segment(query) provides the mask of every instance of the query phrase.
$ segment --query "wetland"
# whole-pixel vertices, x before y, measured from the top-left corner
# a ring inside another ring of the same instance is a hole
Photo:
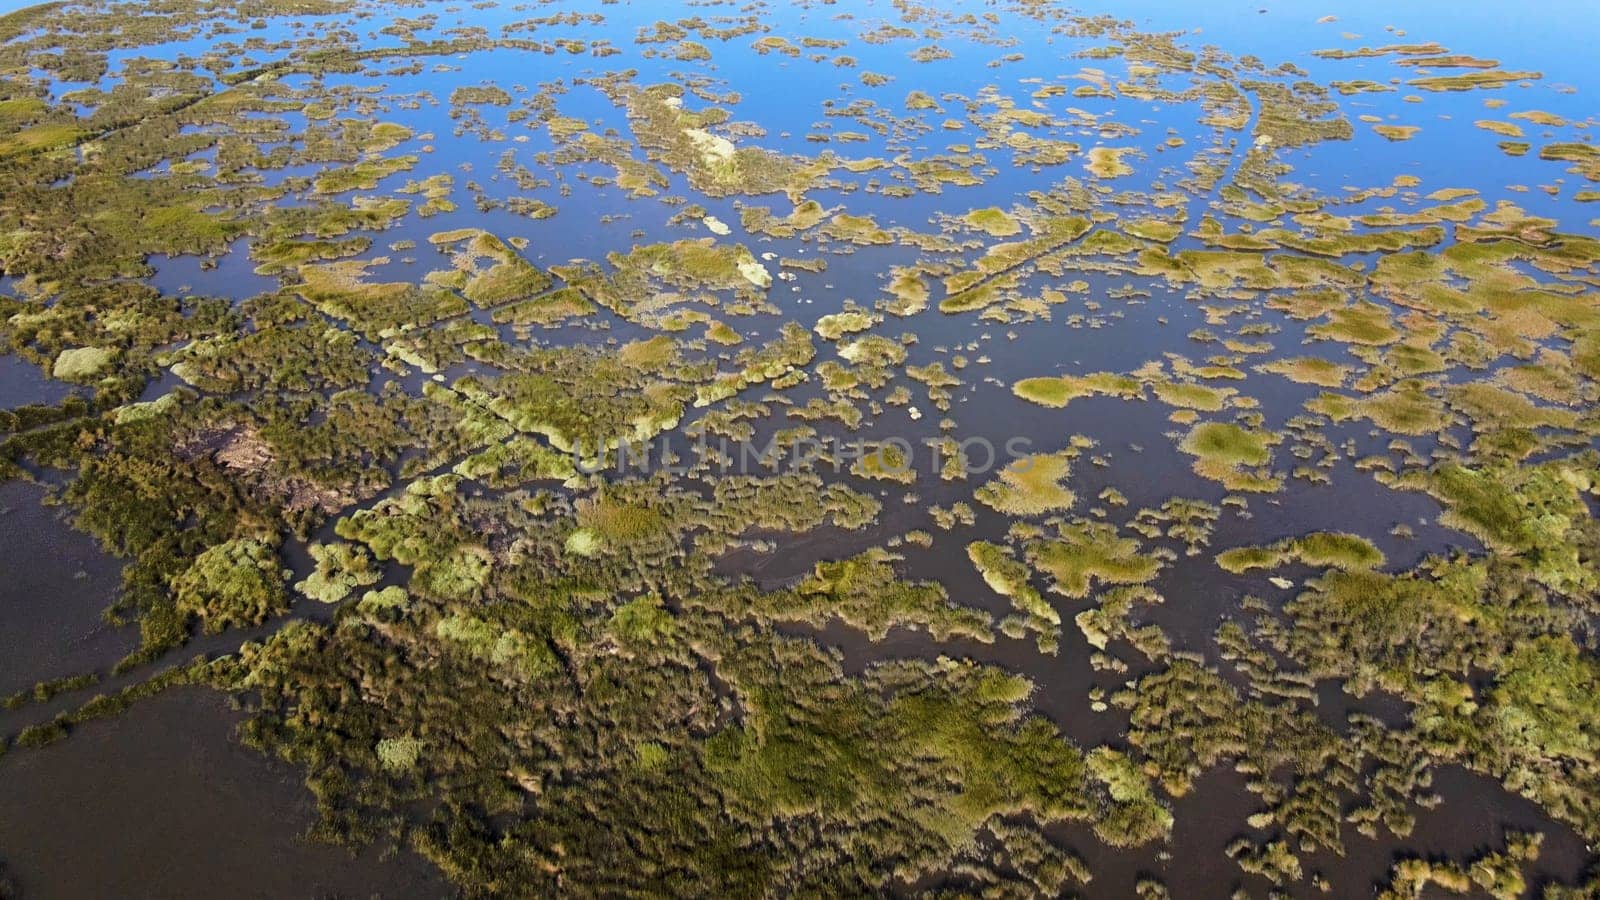
[[[1600,897],[1600,162],[1596,12],[1582,3],[1201,7],[1158,0],[1098,10],[1039,0],[447,2],[427,0],[65,0],[0,12],[0,809],[0,899],[105,896],[387,896],[1497,897]]]

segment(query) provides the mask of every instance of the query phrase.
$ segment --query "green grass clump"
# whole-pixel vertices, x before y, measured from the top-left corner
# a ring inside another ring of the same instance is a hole
[[[462,295],[479,306],[489,307],[537,294],[549,288],[552,282],[549,275],[519,258],[506,257],[498,261],[491,267],[472,276],[462,288]],[[553,307],[554,311],[562,313],[566,309],[583,309],[573,298],[564,297]]]
[[[1180,444],[1180,449],[1199,458],[1202,463],[1229,466],[1263,466],[1271,460],[1271,436],[1229,423],[1203,422],[1194,426]]]
[[[258,624],[287,610],[288,602],[283,580],[288,571],[283,569],[273,543],[255,538],[240,538],[213,546],[197,556],[189,568],[173,579],[171,587],[176,607],[181,614],[198,618],[207,632],[216,633],[228,628]]]
[[[1074,397],[1083,396],[1075,391],[1075,385],[1060,377],[1040,377],[1021,380],[1013,385],[1013,393],[1022,398],[1041,405],[1058,408],[1065,407]]]
[[[1307,334],[1314,337],[1359,345],[1374,346],[1392,343],[1401,337],[1401,332],[1392,326],[1388,312],[1381,306],[1368,302],[1361,302],[1355,306],[1335,309],[1330,314],[1331,322],[1313,325],[1307,329]]]
[[[1502,466],[1474,470],[1457,463],[1446,463],[1425,474],[1407,479],[1403,484],[1425,490],[1447,506],[1440,522],[1474,535],[1499,552],[1519,555],[1528,562],[1536,578],[1559,590],[1591,589],[1597,582],[1593,568],[1582,563],[1578,544],[1580,526],[1589,516],[1585,495],[1594,493],[1596,470],[1591,466],[1584,467],[1557,462],[1542,465]]]
[[[860,310],[847,310],[820,317],[814,325],[814,331],[825,340],[835,341],[845,335],[870,329],[876,322],[871,314]]]
[[[1071,475],[1071,454],[1060,453],[1031,455],[1013,461],[997,477],[975,491],[975,498],[994,509],[1012,516],[1032,516],[1069,509],[1076,501],[1076,495],[1062,483]]]
[[[565,540],[564,547],[567,553],[585,557],[591,557],[597,554],[602,548],[602,540],[599,534],[592,528],[581,527],[571,532]]]
[[[674,362],[678,356],[678,345],[674,339],[666,335],[657,335],[650,338],[631,342],[622,346],[617,355],[618,361],[627,366],[647,371],[657,371]]]
[[[460,289],[462,295],[479,307],[488,308],[540,294],[548,290],[554,282],[550,275],[526,261],[501,239],[481,229],[464,228],[434,233],[429,238],[430,243],[442,248],[465,243],[454,255],[454,270],[432,275],[430,279]],[[587,308],[590,304],[574,288],[565,288],[546,298],[536,298],[518,306],[529,321],[540,321],[542,316],[562,317],[566,310]]]
[[[1543,77],[1541,73],[1533,71],[1495,71],[1476,71],[1450,75],[1425,76],[1408,80],[1406,84],[1423,90],[1436,91],[1466,91],[1476,89],[1495,89],[1514,82],[1538,80]]]
[[[396,738],[383,738],[375,745],[375,752],[380,763],[384,768],[392,772],[403,773],[415,768],[420,760],[424,745],[423,741],[415,737],[408,736]]]
[[[999,299],[998,284],[1002,277],[1038,263],[1041,258],[1068,245],[1088,232],[1092,225],[1087,219],[1074,216],[1057,216],[1030,224],[1034,235],[1026,240],[993,244],[968,268],[945,277],[944,281],[947,297],[939,304],[942,312],[952,314],[982,308]]]
[[[1055,408],[1065,407],[1071,400],[1096,395],[1116,397],[1122,399],[1138,399],[1143,397],[1144,385],[1138,378],[1109,372],[1101,372],[1080,376],[1067,375],[1024,379],[1015,383],[1012,389],[1014,394],[1035,403]]]
[[[708,764],[737,809],[747,807],[757,816],[817,816],[840,823],[857,821],[899,798],[920,798],[907,823],[945,848],[963,842],[990,817],[1024,811],[1045,822],[1092,817],[1082,754],[1057,736],[1054,728],[1037,719],[1020,719],[1006,712],[1027,682],[991,671],[958,672],[960,688],[913,692],[894,691],[875,703],[855,692],[785,679],[782,693],[764,691],[747,724],[721,732],[707,748]],[[890,775],[881,760],[917,760],[917,764]],[[946,780],[945,772],[963,776]]]
[[[807,199],[796,205],[788,215],[780,218],[772,215],[770,207],[752,205],[743,207],[740,211],[742,226],[748,231],[779,237],[791,237],[820,223],[827,217],[827,210],[816,201]]]
[[[504,629],[490,621],[469,615],[456,614],[438,620],[433,631],[448,645],[474,659],[503,669],[520,679],[536,679],[550,673],[557,665],[556,658],[546,643],[517,629]]]
[[[1257,568],[1273,568],[1283,563],[1287,555],[1276,546],[1230,548],[1217,556],[1217,564],[1226,571],[1238,574]]]
[[[1227,571],[1237,574],[1256,568],[1273,568],[1295,560],[1317,568],[1370,569],[1381,566],[1385,560],[1383,553],[1361,536],[1334,532],[1314,532],[1303,536],[1289,539],[1265,547],[1245,547],[1230,549],[1217,557],[1218,565]]]
[[[23,126],[30,123],[49,110],[49,105],[39,98],[32,96],[21,96],[0,100],[0,127],[9,132],[18,130]]]
[[[256,274],[269,275],[295,271],[301,264],[340,259],[364,253],[371,245],[371,239],[363,236],[334,241],[326,240],[305,241],[299,240],[282,240],[255,244],[252,248],[252,254],[260,263],[255,270]]]
[[[846,241],[859,245],[878,245],[894,243],[894,235],[880,227],[870,215],[854,215],[839,213],[832,217],[822,231],[829,239],[840,241]]]
[[[1272,361],[1257,366],[1258,371],[1280,375],[1294,382],[1332,388],[1341,387],[1349,376],[1351,367],[1316,357],[1298,357]]]
[[[1405,141],[1409,140],[1422,130],[1419,125],[1375,124],[1372,131],[1391,141]]]
[[[610,262],[622,271],[657,278],[684,290],[753,289],[763,290],[771,286],[771,274],[743,245],[720,244],[707,237],[701,240],[685,240],[635,247],[630,254],[610,254]]]
[[[895,315],[906,316],[912,315],[926,308],[930,292],[925,280],[914,268],[894,268],[892,272],[891,282],[883,289],[894,298],[883,307]]]
[[[1302,562],[1315,567],[1335,567],[1345,569],[1363,569],[1380,567],[1385,561],[1384,554],[1368,540],[1357,535],[1334,532],[1315,532],[1295,539],[1289,543],[1294,553]]]
[[[1137,148],[1122,148],[1094,147],[1089,150],[1085,166],[1095,177],[1107,179],[1120,177],[1132,174],[1135,170],[1123,161],[1124,156],[1137,152]]]
[[[450,98],[451,106],[458,106],[480,104],[502,107],[511,105],[512,98],[504,89],[493,85],[463,85],[453,89]]]
[[[863,452],[861,456],[853,462],[851,469],[852,473],[860,477],[878,480],[885,480],[908,484],[915,483],[917,476],[914,461],[906,451],[895,443],[890,442],[881,444]]]
[[[1006,237],[1020,233],[1022,229],[1021,224],[1007,212],[996,207],[971,210],[962,217],[962,221],[970,227],[984,232],[993,237]]]
[[[1474,430],[1483,433],[1544,428],[1573,429],[1579,425],[1579,417],[1569,410],[1535,404],[1523,395],[1487,382],[1475,382],[1449,387],[1445,393],[1451,406],[1463,413],[1472,421]]]
[[[666,532],[668,522],[662,513],[652,508],[616,500],[602,495],[580,506],[577,518],[581,527],[588,529],[607,547],[622,547],[635,542],[647,541]]]
[[[650,594],[635,599],[618,607],[611,617],[610,629],[624,644],[630,646],[645,645],[671,636],[676,626],[676,620],[666,608],[658,595]]]
[[[872,641],[883,641],[893,628],[921,629],[937,640],[960,638],[988,643],[994,640],[988,614],[952,603],[943,587],[935,582],[906,580],[897,575],[893,564],[901,558],[878,547],[849,558],[816,563],[811,573],[792,588],[767,593],[741,588],[696,598],[689,604],[694,607],[717,609],[728,615],[771,623],[800,621],[818,629],[835,620],[864,632]]]
[[[430,323],[466,312],[468,306],[454,293],[431,285],[420,288],[408,282],[369,282],[364,279],[369,264],[358,260],[340,262],[302,265],[297,269],[302,283],[294,289],[305,299],[326,313],[348,321],[355,329],[373,338],[392,336],[410,328]]]
[[[1272,458],[1272,446],[1281,440],[1277,435],[1267,432],[1246,429],[1231,423],[1203,422],[1195,425],[1178,445],[1182,451],[1196,457],[1193,468],[1197,474],[1220,482],[1232,490],[1266,492],[1277,490],[1281,485],[1281,479],[1266,472],[1264,468]]]
[[[1029,563],[1052,579],[1052,589],[1068,597],[1083,599],[1094,581],[1122,585],[1143,584],[1154,578],[1161,566],[1160,560],[1152,556],[1141,555],[1138,539],[1120,536],[1113,525],[1098,522],[1081,521],[1061,526],[1054,538],[1030,542],[1025,548]]]
[[[47,123],[10,133],[0,141],[0,161],[37,152],[43,152],[70,147],[85,135],[78,125],[67,123]]]
[[[1136,237],[1161,243],[1170,243],[1183,233],[1183,226],[1181,222],[1170,221],[1161,219],[1141,219],[1124,223],[1123,227],[1126,232]]]
[[[491,315],[496,324],[536,324],[548,326],[570,319],[592,314],[597,308],[576,289],[564,287],[543,295],[497,307]],[[530,276],[518,277],[514,277],[497,285],[495,290],[477,290],[467,298],[482,303],[494,302],[505,296],[514,296],[538,286],[540,281]],[[549,283],[546,275],[544,283]]]
[[[80,347],[61,351],[57,356],[52,367],[52,374],[55,378],[72,381],[81,381],[91,379],[104,371],[116,357],[116,350],[111,348],[95,347]]]
[[[295,588],[307,597],[326,604],[340,603],[358,588],[369,586],[379,581],[381,573],[374,565],[371,555],[361,545],[338,542],[329,544],[312,544],[306,549],[316,563],[315,570],[303,580],[295,584]]]
[[[452,469],[453,474],[481,481],[493,487],[509,487],[535,480],[553,480],[567,482],[577,477],[578,473],[571,454],[561,453],[533,438],[523,435],[515,435],[504,441],[465,458]]]
[[[1036,632],[1040,652],[1055,653],[1059,640],[1060,615],[1029,582],[1030,573],[1027,567],[1013,558],[1003,546],[978,540],[969,544],[967,548],[968,557],[992,590],[1009,599],[1022,617],[1025,625]]]
[[[1515,753],[1567,759],[1592,766],[1600,759],[1600,664],[1577,647],[1568,636],[1545,636],[1517,648],[1505,663],[1491,693],[1488,715],[1495,727],[1495,736]]]
[[[1591,144],[1572,142],[1551,143],[1541,148],[1539,156],[1545,160],[1574,162],[1583,175],[1593,181],[1600,177],[1600,150]]]
[[[1107,747],[1100,747],[1089,753],[1086,759],[1090,775],[1105,785],[1111,804],[1094,826],[1095,835],[1112,847],[1132,847],[1163,839],[1169,835],[1174,822],[1173,815],[1156,797],[1149,778],[1131,758]]]
[[[381,180],[399,172],[414,168],[419,161],[415,155],[362,161],[347,167],[327,170],[313,180],[313,190],[319,195],[330,195],[355,190],[374,190]]]
[[[1157,399],[1170,406],[1201,411],[1212,412],[1221,411],[1229,398],[1238,392],[1233,388],[1212,388],[1201,384],[1166,381],[1152,383],[1152,389]]]
[[[1369,419],[1379,427],[1396,434],[1413,435],[1436,434],[1448,427],[1455,420],[1443,401],[1429,393],[1424,382],[1409,380],[1387,390],[1364,397],[1353,397],[1325,392],[1307,403],[1307,410],[1325,415],[1337,423],[1359,418]]]

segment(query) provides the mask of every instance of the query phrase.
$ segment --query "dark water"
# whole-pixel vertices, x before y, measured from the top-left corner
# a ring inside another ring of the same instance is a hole
[[[237,896],[262,897],[444,896],[450,893],[434,869],[410,853],[384,859],[376,849],[359,855],[301,837],[316,818],[313,801],[293,768],[243,746],[232,737],[239,718],[220,694],[196,688],[177,690],[137,704],[122,716],[77,727],[69,739],[42,751],[14,750],[0,758],[0,865],[26,898],[177,897]],[[35,682],[88,672],[102,674],[138,644],[135,630],[110,628],[100,615],[119,587],[121,565],[41,503],[43,488],[21,482],[0,483],[0,530],[5,536],[6,577],[0,581],[0,695],[31,687]],[[105,686],[66,694],[50,704],[0,712],[0,731],[10,733],[84,699]]]
[[[241,746],[232,738],[237,716],[222,697],[205,689],[177,689],[140,704],[116,719],[89,723],[46,752],[14,752],[0,759],[0,857],[27,900],[128,897],[441,897],[451,893],[434,868],[409,852],[384,859],[373,849],[354,856],[343,849],[303,838],[315,817],[314,802],[292,768]]]
[[[1343,831],[1345,855],[1319,854],[1301,859],[1307,876],[1319,872],[1330,880],[1330,891],[1325,894],[1302,884],[1288,890],[1295,897],[1371,898],[1387,882],[1391,868],[1401,857],[1460,860],[1503,849],[1509,831],[1540,831],[1545,834],[1539,860],[1528,877],[1531,887],[1576,880],[1583,874],[1586,852],[1581,840],[1567,828],[1550,826],[1547,819],[1532,803],[1504,794],[1493,781],[1452,767],[1437,773],[1433,789],[1444,801],[1432,810],[1417,809],[1414,833],[1405,840],[1364,838],[1347,825]],[[1190,793],[1171,802],[1175,825],[1162,859],[1152,859],[1148,850],[1120,851],[1104,846],[1084,829],[1063,829],[1059,837],[1088,863],[1095,876],[1085,893],[1096,897],[1130,897],[1140,877],[1157,877],[1174,890],[1174,897],[1224,900],[1243,888],[1248,896],[1265,896],[1261,879],[1244,877],[1225,849],[1239,837],[1265,838],[1268,834],[1244,826],[1245,819],[1262,808],[1256,797],[1246,791],[1243,777],[1229,771],[1213,771],[1197,779]],[[1450,896],[1435,891],[1426,897]]]
[[[102,552],[92,538],[74,530],[57,515],[58,509],[41,506],[44,489],[22,482],[0,483],[0,534],[4,535],[6,567],[0,582],[0,697],[32,686],[39,681],[71,676],[110,665],[137,645],[137,635],[128,630],[115,630],[104,622],[100,614],[115,598],[120,585],[121,563]]]
[[[55,404],[66,398],[71,392],[71,386],[51,379],[36,365],[15,355],[0,355],[0,408],[10,408],[33,404]]]

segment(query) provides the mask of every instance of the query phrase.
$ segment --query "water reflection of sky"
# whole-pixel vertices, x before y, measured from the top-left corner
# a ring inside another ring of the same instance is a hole
[[[504,121],[504,110],[489,108],[484,118],[505,140],[458,134],[448,97],[458,86],[493,82],[511,89],[516,104],[543,83],[561,79],[569,88],[556,99],[560,114],[584,118],[594,132],[630,133],[624,112],[584,79],[623,67],[637,69],[637,85],[704,77],[711,92],[737,91],[732,119],[762,125],[764,136],[739,140],[794,154],[831,151],[845,158],[935,155],[963,145],[976,148],[994,169],[982,185],[896,199],[868,192],[818,189],[810,196],[831,207],[873,214],[881,225],[927,230],[941,212],[1025,202],[1028,191],[1083,175],[1081,157],[1038,170],[1010,164],[1003,149],[984,148],[972,122],[953,132],[938,127],[943,118],[967,119],[967,109],[950,94],[974,100],[990,91],[1026,106],[1039,84],[1075,84],[1082,68],[1100,68],[1118,79],[1127,63],[1078,56],[1104,40],[1071,38],[1011,17],[988,33],[999,42],[972,42],[952,15],[911,25],[941,32],[876,44],[860,40],[864,31],[904,19],[889,3],[775,4],[760,14],[773,35],[842,40],[843,48],[802,48],[799,58],[753,50],[758,33],[704,41],[713,51],[710,63],[671,59],[669,43],[635,44],[636,37],[653,22],[695,12],[594,2],[563,5],[563,11],[600,14],[603,24],[557,24],[503,31],[539,11],[509,7],[469,11],[440,2],[403,10],[408,19],[437,15],[433,27],[416,31],[418,40],[445,39],[464,22],[484,27],[491,37],[604,40],[625,52],[617,57],[507,50],[419,58],[421,71],[412,75],[329,75],[330,86],[384,86],[386,96],[432,96],[412,110],[390,101],[378,117],[410,125],[418,136],[390,152],[418,154],[417,167],[386,179],[374,193],[390,194],[405,183],[441,173],[454,176],[457,213],[430,219],[410,216],[396,227],[375,233],[368,257],[390,259],[381,277],[416,281],[446,261],[426,243],[429,233],[466,223],[530,241],[526,255],[541,266],[625,250],[641,240],[701,235],[700,229],[667,226],[677,207],[574,179],[578,173],[612,175],[607,166],[587,163],[550,170],[537,159],[554,147],[545,129]],[[1472,123],[1540,109],[1580,123],[1590,118],[1589,94],[1600,84],[1600,66],[1585,44],[1600,13],[1578,1],[1541,4],[1532,12],[1497,3],[1335,4],[1339,8],[1155,1],[1118,5],[1114,12],[1144,29],[1180,31],[1189,50],[1213,44],[1227,52],[1302,66],[1314,81],[1409,78],[1417,74],[1389,57],[1327,61],[1313,50],[1434,41],[1453,52],[1499,59],[1505,69],[1543,71],[1533,86],[1446,94],[1400,89],[1336,98],[1356,126],[1356,139],[1287,152],[1293,179],[1334,197],[1349,188],[1383,186],[1399,173],[1421,177],[1420,192],[1467,186],[1582,230],[1594,213],[1570,198],[1581,182],[1560,164],[1505,155],[1499,138]],[[1139,146],[1146,154],[1117,188],[1144,189],[1182,177],[1182,163],[1209,143],[1211,130],[1196,123],[1198,105],[1066,96],[1038,101],[1056,114],[1079,108],[1142,132],[1104,139],[1091,128],[1054,136],[1084,145]],[[228,41],[237,55],[269,60],[284,51],[257,48],[319,32],[333,19],[302,17],[264,29],[208,37],[209,26],[171,44],[113,52],[108,85],[127,61],[141,57],[193,57]],[[254,275],[246,253],[216,261],[156,258],[154,283],[164,291],[241,297],[273,288],[276,279]],[[925,114],[930,129],[906,141],[886,140],[850,118],[825,116],[826,108],[869,99],[889,116],[904,115],[904,96],[913,89],[940,98],[945,111]],[[473,210],[469,180],[493,197],[534,196],[566,212],[538,222],[500,209]],[[48,396],[34,369],[12,360],[6,369],[10,393]],[[555,184],[528,192],[495,169],[503,154]],[[1360,114],[1422,128],[1411,141],[1393,144],[1376,136]],[[733,224],[745,202],[787,206],[776,197],[704,200],[707,211]],[[1588,137],[1582,127],[1549,129],[1523,122],[1529,144]],[[401,39],[377,32],[386,20],[372,19],[353,29],[363,46],[398,45]],[[823,293],[818,313],[835,309],[846,295],[870,303],[876,285]],[[909,52],[932,43],[951,50],[955,58],[927,64],[912,62]],[[865,142],[816,144],[808,135],[864,131]],[[268,182],[320,170],[313,165],[262,173]],[[795,242],[763,242],[762,249],[799,255],[809,247]],[[1377,197],[1340,212],[1369,212],[1400,204]],[[665,195],[693,195],[682,176],[670,173]],[[937,4],[953,14],[988,12],[982,3]],[[1177,153],[1154,149],[1171,132],[1188,141]],[[314,123],[294,113],[285,115],[290,136]],[[811,55],[852,57],[853,67],[811,61]],[[867,71],[893,77],[881,88],[860,83]],[[885,175],[836,176],[858,186]],[[795,290],[780,284],[774,293],[780,304]],[[390,243],[414,241],[417,248],[395,253]],[[839,263],[830,284],[852,267]],[[377,69],[407,62],[401,55]],[[690,95],[690,109],[708,104]]]

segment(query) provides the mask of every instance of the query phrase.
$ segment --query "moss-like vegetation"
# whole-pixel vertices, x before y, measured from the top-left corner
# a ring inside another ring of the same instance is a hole
[[[971,210],[963,216],[963,221],[971,227],[983,231],[992,237],[1008,237],[1021,232],[1021,224],[1003,210],[995,207]]]
[[[1307,333],[1315,337],[1361,345],[1381,345],[1390,343],[1400,338],[1400,332],[1393,327],[1385,310],[1377,304],[1365,303],[1356,306],[1332,310],[1329,323],[1313,325]]]
[[[227,628],[257,624],[284,611],[288,604],[284,583],[286,573],[271,542],[250,538],[240,538],[213,546],[199,555],[189,567],[172,581],[175,608],[179,613],[197,618],[207,632],[219,632]]]
[[[57,356],[52,367],[52,375],[57,378],[72,381],[88,380],[104,371],[111,363],[115,355],[113,350],[101,347],[80,347],[64,350]]]
[[[1388,390],[1362,398],[1352,398],[1325,392],[1307,404],[1309,409],[1327,415],[1336,422],[1365,417],[1384,430],[1407,435],[1424,435],[1437,433],[1452,423],[1453,419],[1441,400],[1429,392],[1423,383],[1410,381]]]
[[[1299,537],[1288,539],[1268,546],[1235,548],[1218,555],[1217,564],[1229,572],[1240,573],[1257,568],[1274,568],[1294,560],[1316,568],[1368,569],[1380,566],[1386,561],[1384,555],[1366,539],[1356,535],[1327,532],[1316,532]]]
[[[976,499],[997,510],[1015,516],[1031,516],[1070,509],[1076,501],[1076,495],[1062,483],[1070,476],[1072,455],[1066,454],[1036,454],[1020,458],[1007,465],[998,476],[975,492]]]
[[[844,312],[827,315],[819,318],[814,326],[814,330],[824,339],[836,341],[845,335],[869,329],[874,325],[875,321],[871,315],[858,310],[849,310]]]
[[[1350,367],[1315,357],[1300,357],[1261,364],[1257,368],[1261,371],[1280,375],[1295,382],[1333,388],[1341,387],[1351,371]]]
[[[1123,161],[1124,156],[1134,151],[1130,148],[1093,147],[1088,152],[1086,166],[1090,173],[1099,178],[1115,178],[1132,174],[1135,170]]]
[[[1041,652],[1053,653],[1058,644],[1060,620],[1059,614],[1029,582],[1030,573],[1027,567],[1015,559],[1001,546],[986,542],[973,542],[966,547],[969,558],[992,590],[1010,600],[1029,628],[1035,631]]]
[[[788,591],[764,594],[745,592],[716,601],[719,607],[770,620],[808,623],[818,627],[835,618],[866,633],[872,640],[883,640],[894,627],[921,629],[942,640],[957,636],[988,642],[993,640],[988,617],[980,611],[953,604],[941,586],[930,582],[907,582],[896,574],[893,563],[899,558],[883,550],[874,550],[841,561],[817,563],[812,574]]]
[[[1594,573],[1582,563],[1574,529],[1588,515],[1586,496],[1595,491],[1597,473],[1592,460],[1580,464],[1554,463],[1538,466],[1474,469],[1454,463],[1445,464],[1403,482],[1432,493],[1447,507],[1440,521],[1467,532],[1503,552],[1517,554],[1525,558],[1534,576],[1557,590],[1587,589],[1595,583]]]
[[[1024,379],[1013,385],[1013,392],[1018,396],[1041,405],[1057,408],[1064,407],[1073,399],[1098,395],[1112,396],[1125,399],[1142,398],[1144,393],[1143,385],[1138,378],[1112,373],[1103,372],[1080,376],[1061,376]]]
[[[1027,544],[1026,553],[1029,563],[1052,579],[1052,590],[1070,597],[1079,598],[1086,596],[1092,583],[1097,581],[1109,584],[1142,584],[1152,579],[1162,566],[1159,559],[1141,554],[1138,539],[1119,536],[1114,528],[1102,523],[1081,521],[1062,525],[1055,536]]]
[[[1220,481],[1232,490],[1271,491],[1279,487],[1279,480],[1267,473],[1265,468],[1272,458],[1272,446],[1280,441],[1280,436],[1244,428],[1232,423],[1202,422],[1194,426],[1179,444],[1180,449],[1196,458],[1194,468],[1197,474]]]
[[[317,567],[307,578],[297,583],[294,588],[306,596],[324,603],[338,603],[350,596],[356,589],[373,584],[380,578],[380,572],[374,567],[371,557],[362,546],[343,543],[329,544],[314,544],[307,548]]]

